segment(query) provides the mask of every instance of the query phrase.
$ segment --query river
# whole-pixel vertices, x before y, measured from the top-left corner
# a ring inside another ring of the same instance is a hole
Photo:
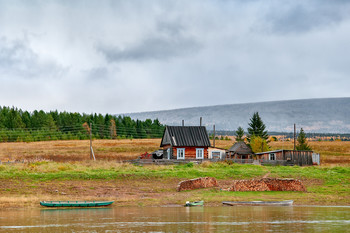
[[[254,232],[350,232],[350,207],[293,206],[289,207],[280,207],[238,206],[234,207],[228,206],[222,206],[220,207],[128,207],[53,209],[47,208],[13,209],[4,209],[0,210],[0,232]]]

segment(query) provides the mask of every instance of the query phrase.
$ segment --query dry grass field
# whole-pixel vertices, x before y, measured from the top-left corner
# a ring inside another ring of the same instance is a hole
[[[0,160],[3,161],[25,160],[30,161],[47,160],[60,162],[89,160],[90,156],[88,140],[73,140],[69,141],[54,141],[32,142],[28,143],[22,142],[4,143],[0,143]],[[93,140],[93,146],[96,159],[103,160],[108,160],[121,161],[131,159],[135,159],[141,154],[145,152],[151,152],[159,149],[160,139],[122,139],[118,140]],[[321,163],[324,165],[330,164],[335,165],[350,165],[350,141],[312,141],[308,142],[315,152],[321,154]],[[293,141],[274,141],[270,143],[271,150],[280,149],[293,149]],[[216,140],[215,145],[216,147],[228,149],[233,145],[234,141],[230,140]]]
[[[11,207],[36,207],[40,200],[117,200],[115,206],[144,206],[181,205],[187,200],[203,200],[209,205],[219,206],[222,201],[271,200],[294,200],[296,205],[349,205],[350,142],[309,142],[315,151],[321,153],[322,166],[307,166],[303,167],[295,166],[262,166],[205,162],[199,165],[189,164],[181,165],[159,166],[154,165],[144,166],[137,166],[127,163],[116,163],[111,161],[121,161],[136,158],[145,151],[151,152],[159,148],[160,139],[124,139],[122,140],[93,140],[93,146],[97,161],[90,161],[89,141],[61,141],[0,143],[0,160],[3,162],[19,160],[33,161],[35,163],[13,163],[0,165],[0,208]],[[220,190],[230,186],[234,179],[248,179],[266,177],[293,178],[302,180],[308,191],[304,192],[229,192]],[[205,176],[214,177],[219,181],[219,187],[208,189],[180,192],[176,192],[176,186],[182,180]],[[270,142],[271,149],[292,149],[292,142],[279,142]],[[215,146],[227,149],[233,145],[233,141],[217,140]]]
[[[22,142],[4,143],[0,143],[0,161],[28,160],[32,161],[43,160],[47,160],[60,162],[90,160],[90,152],[89,148],[90,144],[90,140],[71,140],[67,141],[52,141],[32,142],[28,143]],[[160,143],[160,139],[123,139],[119,140],[93,140],[93,148],[96,159],[103,160],[117,160],[119,161],[137,158],[141,153],[147,152],[151,152],[159,148]]]

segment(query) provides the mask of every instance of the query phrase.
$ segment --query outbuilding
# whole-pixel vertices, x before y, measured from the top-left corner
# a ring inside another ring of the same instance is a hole
[[[253,152],[249,146],[243,141],[238,141],[228,150],[229,156],[229,158],[236,159],[252,159],[254,153]]]
[[[258,159],[263,162],[274,162],[281,161],[283,165],[290,164],[303,166],[304,165],[313,165],[313,155],[314,155],[313,151],[307,151],[289,150],[279,149],[281,150],[276,150],[257,153],[256,154],[257,159]],[[319,159],[319,155],[318,153],[318,157]]]

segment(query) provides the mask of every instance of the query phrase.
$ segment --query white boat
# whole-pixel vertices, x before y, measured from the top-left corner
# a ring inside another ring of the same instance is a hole
[[[289,206],[293,205],[293,200],[287,200],[283,201],[233,201],[221,202],[225,205],[236,206],[246,205],[255,206]]]

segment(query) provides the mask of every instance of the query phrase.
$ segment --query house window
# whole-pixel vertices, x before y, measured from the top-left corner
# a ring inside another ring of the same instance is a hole
[[[178,148],[177,151],[177,159],[185,159],[185,148]]]
[[[269,156],[269,160],[276,160],[275,154],[274,153],[270,153]]]
[[[204,155],[203,157],[204,153],[204,149],[202,148],[197,148],[196,151],[196,159],[203,159]]]
[[[212,158],[213,159],[220,159],[221,158],[221,154],[220,151],[213,151],[211,152]]]

